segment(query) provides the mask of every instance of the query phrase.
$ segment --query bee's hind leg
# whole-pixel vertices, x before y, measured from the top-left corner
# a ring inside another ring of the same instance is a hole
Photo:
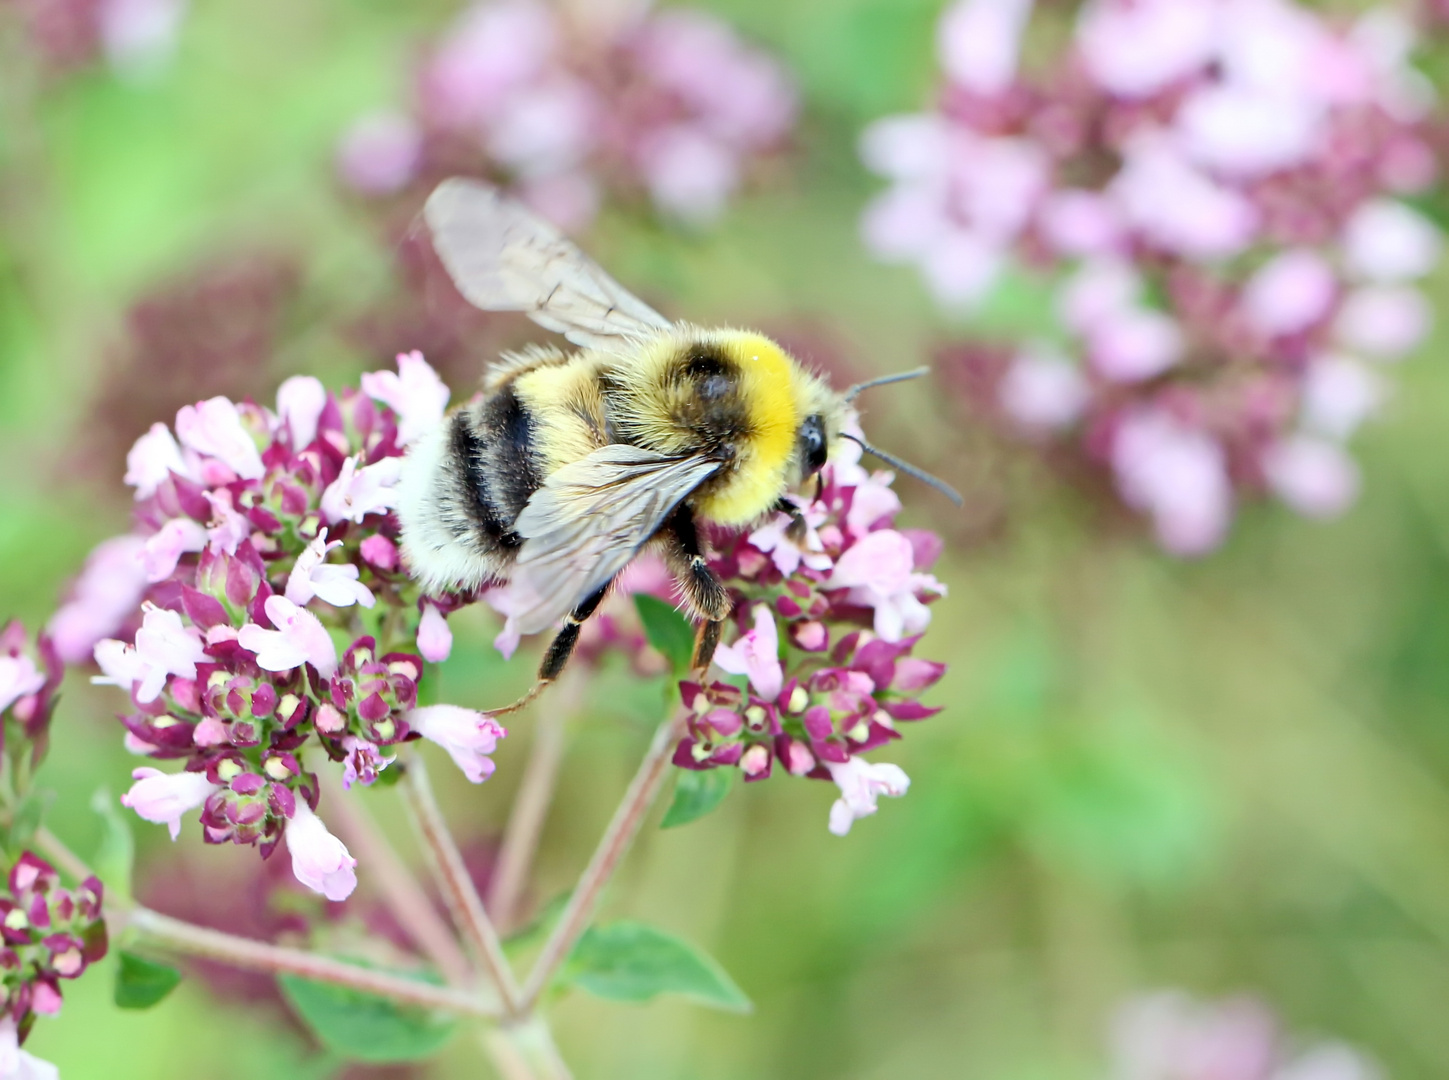
[[[702,555],[693,516],[688,507],[682,506],[676,510],[662,532],[665,557],[681,588],[686,605],[697,622],[692,668],[698,677],[708,670],[720,638],[723,622],[731,613],[732,603],[728,591]]]
[[[577,643],[582,624],[595,613],[612,584],[611,580],[577,606],[565,619],[562,627],[551,642],[540,666],[534,686],[522,697],[504,708],[490,711],[490,715],[503,715],[520,710],[540,695],[547,686],[557,679],[566,666]]]

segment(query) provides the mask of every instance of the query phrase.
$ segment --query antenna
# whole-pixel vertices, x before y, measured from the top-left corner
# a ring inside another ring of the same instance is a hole
[[[842,436],[858,444],[865,451],[904,473],[934,488],[952,501],[959,507],[964,505],[964,498],[955,489],[945,482],[917,467],[887,452],[874,447],[864,440],[846,432],[841,432]],[[902,376],[894,376],[890,381],[900,378]],[[913,377],[915,373],[905,377]]]
[[[931,369],[924,366],[910,371],[883,376],[853,385],[844,392],[844,401],[851,402],[862,391],[879,386],[910,380],[921,377],[929,373]]]

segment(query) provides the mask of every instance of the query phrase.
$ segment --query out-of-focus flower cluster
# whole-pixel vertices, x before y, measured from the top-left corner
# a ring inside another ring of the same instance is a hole
[[[404,447],[444,414],[449,392],[419,354],[400,355],[397,370],[363,375],[362,387],[332,394],[311,377],[293,377],[280,388],[275,411],[218,397],[179,410],[173,430],[159,423],[137,441],[127,458],[126,482],[135,489],[135,532],[98,546],[50,627],[60,656],[78,662],[92,654],[102,673],[92,681],[124,688],[132,705],[124,720],[128,749],[154,759],[184,761],[180,773],[140,767],[122,803],[178,834],[183,816],[199,808],[206,841],[260,845],[264,857],[285,839],[298,880],[336,901],[355,887],[354,860],[316,815],[319,784],[308,763],[325,755],[341,765],[344,784],[373,784],[395,758],[397,744],[422,736],[444,747],[474,783],[488,777],[501,727],[480,713],[448,705],[416,706],[425,661],[446,659],[452,640],[442,611],[421,599],[400,564],[393,507]]]
[[[49,635],[42,633],[33,645],[19,620],[12,620],[0,633],[0,740],[0,748],[8,751],[11,758],[19,758],[28,748],[31,766],[38,764],[47,749],[49,727],[63,670],[61,660]]]
[[[10,869],[5,890],[0,893],[0,989],[3,993],[3,1017],[0,1021],[0,1059],[26,1037],[37,1015],[54,1015],[62,1005],[60,981],[79,977],[89,965],[103,958],[107,951],[107,931],[102,916],[102,883],[92,876],[70,891],[61,886],[59,875],[47,862],[25,851]]]
[[[1288,0],[1092,0],[1077,13],[1069,42],[1038,79],[1018,75],[1018,51],[1031,14],[1031,0],[961,0],[944,14],[937,39],[947,81],[932,112],[882,119],[865,131],[861,151],[870,168],[892,181],[862,218],[865,243],[881,259],[916,264],[942,302],[970,305],[986,296],[1009,261],[1052,273],[1057,333],[1026,343],[984,378],[967,374],[992,412],[1021,434],[1076,437],[1086,454],[1112,471],[1122,500],[1152,518],[1160,543],[1177,554],[1203,553],[1222,541],[1240,496],[1272,491],[1299,513],[1322,518],[1343,511],[1357,495],[1358,471],[1343,445],[1386,395],[1383,366],[1410,352],[1426,335],[1430,309],[1413,283],[1439,263],[1440,232],[1404,200],[1434,183],[1437,165],[1423,132],[1433,93],[1408,61],[1415,37],[1410,23],[1386,6],[1340,22]],[[988,352],[966,346],[946,352],[947,366],[981,366]]]
[[[788,75],[772,58],[741,41],[726,24],[703,12],[675,9],[657,13],[606,4],[550,6],[537,0],[486,0],[469,7],[428,53],[418,74],[412,113],[382,112],[361,117],[344,136],[337,156],[343,181],[364,194],[383,195],[454,171],[478,171],[510,184],[536,209],[566,229],[578,230],[591,222],[605,191],[645,192],[659,211],[686,222],[703,223],[717,217],[757,160],[782,148],[794,125],[797,96]]]
[[[1110,1036],[1113,1080],[1382,1080],[1382,1069],[1360,1052],[1342,1043],[1292,1044],[1268,1008],[1250,998],[1203,1004],[1179,992],[1166,991],[1137,998],[1124,1005],[1113,1020]]]
[[[35,57],[53,72],[64,72],[88,65],[103,57],[115,73],[126,78],[147,78],[166,65],[173,55],[187,6],[186,0],[19,0],[0,8],[0,20],[6,16],[8,7],[23,22]]]
[[[750,627],[716,651],[715,665],[742,680],[682,685],[683,703],[689,711],[688,734],[677,748],[673,763],[685,769],[739,768],[746,781],[765,780],[777,767],[792,775],[835,781],[841,792],[828,818],[831,832],[844,836],[855,819],[875,813],[879,795],[903,796],[910,780],[897,765],[867,761],[865,755],[902,737],[898,725],[927,718],[940,710],[920,703],[919,696],[941,678],[946,665],[910,655],[931,617],[927,602],[947,591],[928,571],[943,547],[934,533],[892,527],[901,503],[891,488],[892,474],[863,469],[857,444],[842,440],[836,457],[823,468],[818,499],[796,499],[802,522],[794,528],[787,513],[749,534],[715,538],[719,554],[710,562],[734,595],[737,623]]]

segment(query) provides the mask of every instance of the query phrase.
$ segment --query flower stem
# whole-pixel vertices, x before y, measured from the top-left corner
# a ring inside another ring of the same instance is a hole
[[[79,882],[92,875],[92,869],[53,833],[42,825],[36,829],[33,837],[36,848],[45,853],[57,867]]]
[[[481,1033],[484,1047],[504,1080],[572,1080],[572,1073],[561,1057],[553,1041],[551,1031],[541,1018],[534,1016],[515,1024],[487,1028]]]
[[[487,907],[497,925],[506,932],[514,925],[518,900],[527,881],[554,790],[565,744],[565,725],[580,700],[581,684],[566,674],[549,703],[537,720],[529,758],[509,816],[489,892]]]
[[[562,964],[588,925],[601,891],[610,879],[638,831],[662,784],[673,746],[682,733],[684,717],[680,715],[660,725],[640,766],[572,894],[563,914],[547,941],[524,986],[522,1001],[523,1011],[532,1010],[558,967]]]
[[[505,1014],[511,1017],[520,1015],[518,986],[501,946],[497,932],[487,915],[458,849],[438,807],[422,756],[414,753],[406,764],[406,791],[417,829],[430,851],[435,873],[455,922],[470,943],[478,961],[498,990]]]
[[[275,974],[291,974],[356,990],[406,1004],[495,1019],[500,1015],[496,1005],[470,993],[436,986],[399,975],[373,970],[305,951],[268,944],[195,925],[137,906],[126,915],[126,925],[156,946],[180,953],[220,961],[239,968]]]
[[[336,770],[319,770],[334,820],[361,862],[369,868],[368,880],[376,885],[383,900],[396,917],[402,929],[431,960],[450,985],[463,986],[471,982],[472,972],[453,932],[437,911],[415,876],[379,827],[375,819],[355,793],[343,791],[336,777]]]

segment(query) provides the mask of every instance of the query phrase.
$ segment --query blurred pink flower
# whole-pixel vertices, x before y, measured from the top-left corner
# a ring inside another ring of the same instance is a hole
[[[1127,98],[1146,97],[1194,74],[1210,60],[1216,37],[1218,14],[1216,0],[1094,0],[1083,9],[1076,33],[1083,57],[1092,76],[1111,92]]]
[[[147,586],[147,576],[141,560],[145,542],[142,537],[128,534],[103,541],[91,552],[67,599],[50,619],[47,628],[61,659],[69,663],[79,663],[89,659],[97,642],[117,631],[140,602]]]
[[[360,554],[367,563],[384,571],[393,571],[399,566],[399,552],[396,544],[388,538],[380,534],[372,534],[363,540],[360,546]]]
[[[1402,203],[1388,199],[1377,199],[1361,205],[1345,225],[1342,241],[1346,266],[1354,274],[1365,279],[1388,282],[1404,281],[1423,277],[1437,265],[1442,255],[1443,239],[1438,229],[1425,217]]]
[[[329,831],[304,800],[298,800],[284,834],[292,860],[293,872],[299,882],[331,901],[339,902],[351,895],[357,884],[355,870],[356,862],[342,842]]]
[[[1242,302],[1245,317],[1260,332],[1269,336],[1295,334],[1307,330],[1327,316],[1337,295],[1338,284],[1333,269],[1321,255],[1311,249],[1290,249],[1275,256],[1256,271],[1244,287]]]
[[[720,216],[739,181],[739,168],[734,153],[697,126],[681,124],[655,132],[641,148],[640,159],[644,182],[656,204],[664,211],[684,221],[697,224],[708,224]]]
[[[1432,316],[1428,303],[1420,292],[1410,287],[1401,285],[1364,286],[1349,293],[1341,307],[1335,325],[1338,340],[1347,347],[1384,360],[1396,360],[1416,348],[1428,333]]]
[[[1168,551],[1182,555],[1201,555],[1220,544],[1232,515],[1231,487],[1221,446],[1204,432],[1185,426],[1162,411],[1144,410],[1123,417],[1112,444],[1111,458],[1122,497],[1129,504],[1152,515],[1159,540]]]
[[[319,380],[311,376],[293,376],[281,383],[277,393],[277,414],[286,426],[294,450],[302,450],[311,444],[316,436],[320,416],[327,403],[327,392]]]
[[[187,5],[186,0],[100,0],[97,10],[98,27],[103,50],[112,68],[122,76],[139,79],[150,77],[167,64],[174,53]]]
[[[1213,261],[1239,253],[1253,240],[1258,227],[1258,213],[1250,201],[1236,190],[1219,183],[1190,165],[1164,136],[1139,137],[1125,148],[1123,167],[1107,188],[1121,209],[1126,220],[1149,241],[1167,251],[1194,260]]]
[[[396,487],[401,475],[401,458],[386,457],[371,465],[358,469],[356,456],[350,456],[344,460],[338,477],[327,488],[321,497],[320,508],[326,520],[333,525],[346,520],[358,524],[369,514],[386,512],[396,506],[397,492]]]
[[[1333,355],[1317,357],[1308,367],[1303,386],[1302,423],[1308,430],[1339,440],[1348,439],[1363,422],[1377,411],[1387,393],[1383,378],[1354,359]]]
[[[327,529],[323,528],[298,556],[289,575],[285,591],[285,599],[298,606],[305,606],[314,596],[335,607],[346,607],[355,604],[370,608],[376,603],[372,592],[358,580],[360,572],[358,567],[350,563],[330,564],[326,562],[327,553],[342,546],[341,541],[327,542]]]
[[[994,96],[1008,89],[1015,78],[1021,38],[1033,6],[1033,0],[957,0],[942,16],[937,37],[937,46],[943,68],[956,83],[984,96]]]
[[[872,815],[878,811],[877,801],[880,796],[900,797],[906,793],[910,785],[910,779],[901,768],[893,764],[868,762],[856,755],[843,762],[827,761],[823,762],[842,793],[830,809],[829,830],[834,835],[843,836],[848,834],[855,820]]]
[[[8,1010],[0,1019],[0,1080],[59,1080],[60,1076],[58,1067],[20,1048],[17,1023]],[[37,988],[47,985],[42,982],[35,984]],[[36,1006],[36,1011],[42,1011]]]
[[[744,634],[732,644],[718,646],[713,660],[721,669],[732,674],[747,676],[756,694],[765,701],[773,701],[781,694],[784,678],[779,656],[779,638],[774,618],[767,604],[758,604],[753,608],[754,628]]]
[[[126,456],[127,469],[124,479],[126,484],[136,488],[135,499],[140,500],[152,496],[158,487],[172,473],[195,480],[193,472],[184,461],[180,448],[166,425],[158,422],[152,425],[148,432],[137,440]]]
[[[1186,155],[1199,165],[1232,178],[1253,178],[1298,165],[1309,159],[1320,139],[1322,112],[1311,103],[1293,97],[1276,97],[1229,84],[1200,87],[1185,100],[1174,122]]]
[[[364,393],[388,406],[398,416],[398,441],[400,445],[409,445],[442,420],[446,410],[450,391],[418,350],[396,356],[398,372],[383,371],[362,374],[361,385]]]
[[[1183,353],[1185,342],[1180,328],[1175,320],[1161,312],[1138,307],[1111,313],[1098,322],[1089,336],[1088,355],[1093,368],[1106,379],[1116,382],[1135,382],[1155,377],[1177,363]]]
[[[488,755],[495,753],[497,741],[508,734],[492,717],[480,712],[452,705],[434,705],[411,710],[403,717],[413,729],[445,750],[472,783],[481,783],[492,775],[496,765]]]
[[[212,510],[212,516],[207,530],[208,542],[212,551],[235,554],[238,546],[251,534],[252,527],[248,518],[235,509],[231,492],[225,488],[215,490],[207,490],[204,494]]]
[[[323,678],[330,678],[339,665],[336,650],[330,636],[315,615],[283,596],[274,595],[267,598],[264,605],[265,614],[277,629],[268,630],[255,623],[248,623],[239,630],[237,640],[241,647],[255,654],[258,667],[273,672],[290,671],[304,664],[311,664]]]
[[[337,168],[344,182],[357,191],[370,195],[387,195],[402,189],[414,178],[421,160],[423,139],[422,132],[410,116],[391,110],[382,110],[360,117],[351,124],[342,137],[337,153]]]
[[[1263,462],[1264,473],[1271,487],[1294,510],[1308,517],[1331,518],[1343,513],[1356,500],[1360,482],[1359,470],[1353,460],[1337,444],[1305,435],[1295,435],[1279,441],[1265,451]]]
[[[46,674],[38,669],[30,655],[22,653],[16,655],[0,654],[0,713],[6,712],[18,699],[40,692],[46,682]]]
[[[167,521],[145,541],[141,555],[141,561],[145,571],[147,581],[152,583],[164,580],[173,573],[182,554],[199,552],[205,548],[208,540],[207,529],[189,517],[178,517]]]
[[[1070,359],[1058,352],[1039,348],[1025,350],[1015,357],[998,387],[998,396],[1002,408],[1014,421],[1026,429],[1036,431],[1058,429],[1072,424],[1080,417],[1088,402],[1089,392],[1085,379]]]
[[[450,655],[453,643],[453,636],[446,619],[436,605],[424,602],[417,634],[417,647],[424,660],[435,663],[445,661]]]
[[[220,789],[220,785],[213,783],[205,773],[185,772],[168,774],[151,767],[138,767],[131,773],[135,782],[129,790],[120,797],[121,804],[135,811],[145,821],[167,825],[173,842],[179,837],[182,816],[203,806],[212,793]]]

